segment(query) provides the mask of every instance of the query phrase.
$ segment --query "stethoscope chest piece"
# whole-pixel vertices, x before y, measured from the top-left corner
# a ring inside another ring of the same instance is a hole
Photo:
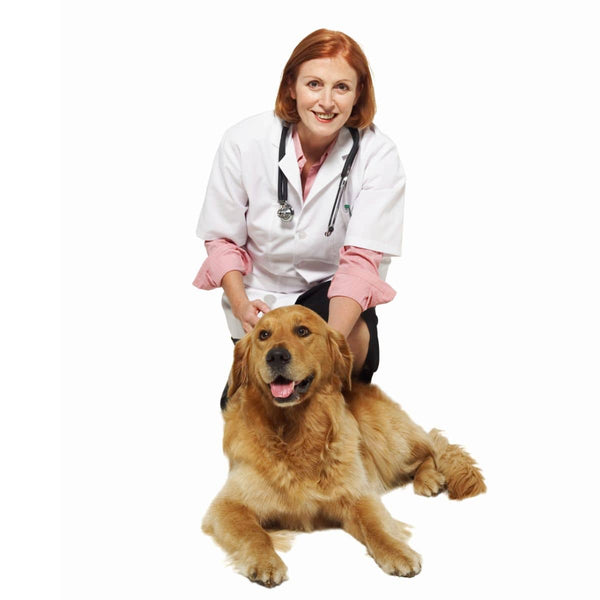
[[[277,216],[281,219],[282,222],[289,222],[292,220],[294,213],[293,208],[286,202],[280,206],[277,212]]]

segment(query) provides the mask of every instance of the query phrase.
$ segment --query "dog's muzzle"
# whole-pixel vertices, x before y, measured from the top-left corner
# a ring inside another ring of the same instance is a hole
[[[314,375],[310,375],[302,380],[296,382],[291,378],[289,368],[292,357],[289,351],[284,347],[278,346],[269,350],[265,358],[268,367],[274,378],[268,385],[275,400],[278,404],[291,403],[298,399],[300,395],[304,394],[311,385]]]
[[[309,376],[298,382],[279,376],[269,384],[271,392],[276,403],[281,404],[292,403],[299,399],[309,388],[314,378],[314,374]]]

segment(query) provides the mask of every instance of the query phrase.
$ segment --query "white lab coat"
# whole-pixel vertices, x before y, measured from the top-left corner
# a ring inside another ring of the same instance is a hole
[[[249,300],[262,299],[272,308],[295,303],[299,295],[314,285],[332,278],[339,264],[339,250],[344,244],[384,252],[379,274],[385,279],[390,256],[399,256],[401,251],[405,177],[394,143],[374,125],[360,131],[360,146],[351,170],[333,232],[328,238],[325,234],[345,160],[352,146],[352,138],[346,126],[340,131],[336,143],[320,168],[306,201],[302,200],[301,178],[291,132],[287,136],[285,157],[278,161],[282,122],[271,110],[243,120],[226,131],[217,150],[197,228],[197,235],[204,240],[227,238],[246,249],[253,261],[253,271],[243,278]],[[277,194],[278,166],[288,179],[288,202],[295,212],[292,221],[284,224],[276,214],[279,207]],[[244,334],[241,324],[233,315],[227,297],[223,294],[223,306],[232,338],[241,338]],[[343,207],[350,203],[352,216]]]

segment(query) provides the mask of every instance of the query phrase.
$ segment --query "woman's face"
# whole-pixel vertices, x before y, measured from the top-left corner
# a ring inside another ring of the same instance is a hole
[[[338,56],[333,58],[322,58],[310,60],[301,64],[295,84],[290,90],[292,98],[296,100],[297,110],[301,121],[298,125],[299,129],[305,128],[303,133],[316,140],[320,138],[324,141],[331,140],[349,119],[354,105],[358,99],[359,94],[357,73],[342,57]]]

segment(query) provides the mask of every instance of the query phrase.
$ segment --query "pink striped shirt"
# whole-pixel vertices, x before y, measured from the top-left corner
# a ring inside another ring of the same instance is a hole
[[[352,298],[361,306],[362,310],[391,301],[397,293],[379,277],[378,270],[383,253],[353,246],[345,246],[340,249],[339,265],[329,288],[328,297],[343,296]],[[247,251],[230,240],[223,238],[205,241],[205,245],[208,255],[193,282],[196,287],[207,290],[220,287],[223,276],[231,270],[239,270],[245,275],[252,271],[252,260]],[[337,139],[336,137],[324,152],[319,161],[311,166],[303,186],[303,200],[306,200],[319,169],[326,159]],[[307,161],[304,154],[296,127],[293,127],[293,139],[299,168],[301,173]]]

